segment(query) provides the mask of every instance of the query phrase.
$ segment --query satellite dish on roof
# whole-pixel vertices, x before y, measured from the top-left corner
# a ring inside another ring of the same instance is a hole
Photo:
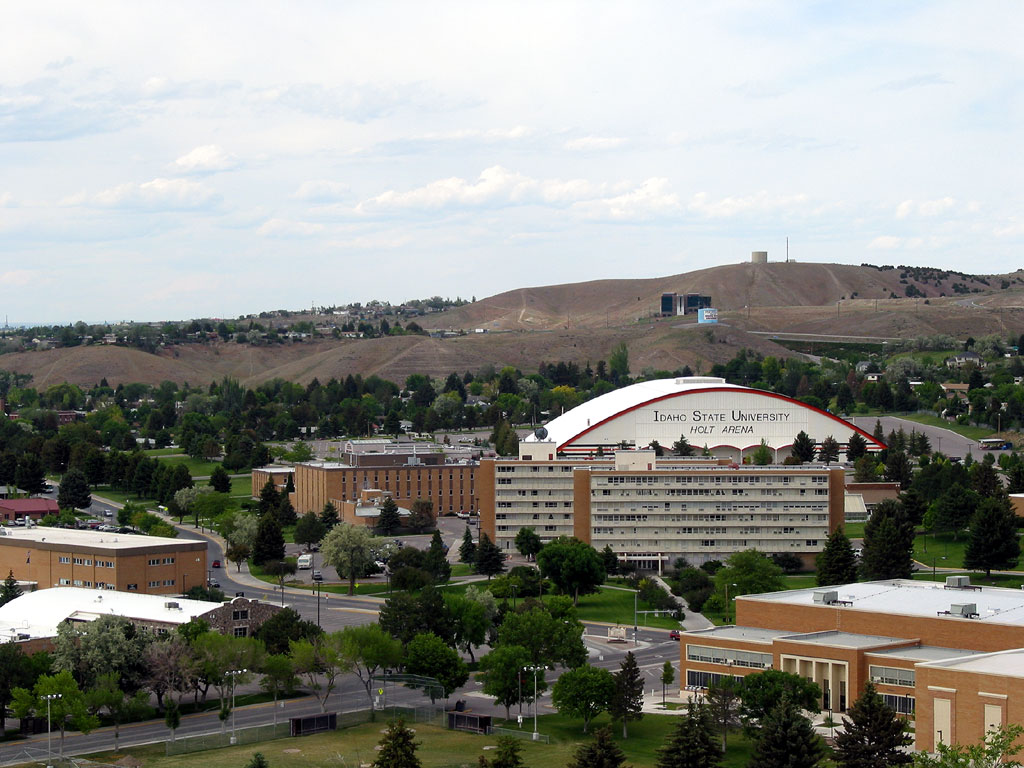
[[[546,439],[548,435],[548,430],[543,426],[539,426],[534,432],[535,437],[539,440],[542,441]]]

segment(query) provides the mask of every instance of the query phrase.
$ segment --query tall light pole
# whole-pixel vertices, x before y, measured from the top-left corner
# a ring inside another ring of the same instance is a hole
[[[634,591],[634,646],[638,646],[638,637],[637,639],[638,631],[637,611],[638,605],[638,591]]]
[[[232,715],[232,730],[231,743],[234,744],[236,740],[235,709],[235,691],[237,683],[237,677],[246,673],[249,670],[242,668],[244,669],[230,670],[224,673],[232,678],[231,690],[232,706],[231,717]]]
[[[320,614],[320,597],[322,589],[321,585],[318,583],[313,585],[313,591],[316,596],[317,600],[317,624],[319,629],[321,623]]]
[[[55,693],[53,694],[47,694],[43,696],[47,702],[47,755],[48,753],[47,763],[49,768],[52,763],[51,734],[51,704],[52,700],[58,700],[62,698],[62,694]]]
[[[725,587],[725,614],[726,624],[730,623],[729,622],[730,609],[729,598],[729,588],[730,584],[726,582]],[[731,586],[736,587],[739,585],[735,583],[732,583]]]
[[[538,701],[537,690],[538,686],[537,679],[537,673],[546,670],[547,666],[537,665],[531,665],[523,668],[523,671],[528,671],[533,673],[534,677],[534,722],[533,741],[539,741],[539,735],[537,721],[537,713]]]

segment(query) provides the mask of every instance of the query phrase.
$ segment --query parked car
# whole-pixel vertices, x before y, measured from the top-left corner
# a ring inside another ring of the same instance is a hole
[[[221,561],[219,560],[213,560],[211,566],[213,568],[221,568]]]
[[[323,580],[322,572],[319,570],[313,570],[312,575],[312,580],[316,582],[322,582]]]
[[[220,586],[219,582],[215,579],[209,579],[206,585],[210,588],[219,588]]]
[[[456,516],[461,519],[467,519],[471,516],[470,515],[469,513],[463,510],[460,510],[460,511],[456,513]]]
[[[681,641],[681,632],[678,630],[671,630],[669,634],[669,639],[676,641]]]

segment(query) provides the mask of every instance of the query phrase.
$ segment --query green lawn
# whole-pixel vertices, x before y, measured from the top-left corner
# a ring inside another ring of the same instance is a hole
[[[116,758],[111,752],[88,756],[102,762],[111,762],[126,754],[132,755],[149,768],[190,768],[200,762],[207,768],[236,768],[247,763],[254,752],[261,752],[273,768],[312,768],[359,765],[373,762],[385,723],[380,721],[327,733],[166,757],[164,744],[159,744],[122,750]],[[424,768],[456,768],[476,766],[480,755],[493,756],[494,752],[483,747],[496,745],[496,737],[447,730],[438,726],[410,723],[420,745],[416,754]],[[581,721],[571,721],[558,715],[550,714],[539,717],[538,730],[551,737],[551,744],[523,740],[521,754],[524,764],[533,768],[564,768],[578,744],[589,738],[582,734]],[[624,751],[628,764],[638,768],[654,768],[657,750],[678,719],[675,715],[647,715],[640,721],[629,724],[629,739],[621,740],[621,730],[613,727],[617,742]],[[732,734],[723,764],[728,768],[746,766],[751,758],[752,746],[742,735]],[[593,721],[592,728],[609,723],[606,714]],[[532,720],[524,719],[524,731],[532,730]],[[515,727],[514,719],[506,726]]]
[[[190,457],[186,455],[178,455],[176,456],[157,456],[158,459],[165,462],[173,465],[178,464],[184,464],[188,469],[193,478],[210,476],[215,468],[220,465],[220,462],[214,461],[207,461]],[[251,489],[251,480],[250,482],[250,491]]]
[[[185,457],[187,456],[180,447],[178,448],[161,448],[147,449],[143,451],[144,454],[151,457],[156,457],[179,456]]]
[[[961,572],[961,574],[970,576],[972,585],[1010,588],[1011,589],[1019,589],[1024,583],[1024,573],[1018,574],[994,574],[987,579],[982,572]],[[916,572],[913,576],[914,580],[945,582],[946,577],[955,574],[948,572],[937,571],[934,575],[931,570]]]
[[[859,538],[863,538],[865,522],[852,522],[850,523],[844,523],[843,526],[844,532],[848,538],[852,539]]]
[[[917,561],[930,566],[934,559],[936,567],[957,568],[962,568],[964,553],[969,535],[965,532],[961,532],[955,540],[952,533],[920,534],[914,538],[913,558]]]
[[[993,430],[988,427],[980,427],[965,425],[961,425],[941,419],[937,416],[929,414],[915,414],[902,415],[892,414],[914,422],[948,429],[967,438],[976,440],[993,435]]]
[[[252,499],[252,483],[251,474],[240,477],[231,477],[231,485],[229,493],[232,497],[238,497],[248,499]]]

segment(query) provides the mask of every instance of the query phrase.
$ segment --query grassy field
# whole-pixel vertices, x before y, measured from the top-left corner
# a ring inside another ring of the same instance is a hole
[[[899,417],[911,421],[931,426],[939,427],[948,429],[967,438],[976,440],[989,436],[994,433],[990,427],[980,427],[965,425],[960,425],[946,420],[934,415],[926,414],[916,414],[899,415]]]
[[[957,568],[962,568],[965,548],[967,544],[968,536],[967,532],[961,532],[956,540],[952,533],[946,532],[933,534],[919,534],[914,538],[913,558],[919,562],[930,566],[934,559],[936,567]]]
[[[982,572],[964,572],[960,574],[970,576],[972,585],[1010,588],[1011,589],[1019,589],[1024,583],[1024,573],[1018,574],[994,574],[987,579]],[[955,574],[948,572],[937,571],[934,575],[931,570],[916,572],[913,576],[914,580],[944,582],[947,576]]]
[[[261,751],[273,768],[290,768],[354,766],[373,762],[385,723],[377,721],[329,733],[168,757],[162,744],[124,750],[116,756],[109,752],[88,757],[107,763],[129,753],[149,768],[189,768],[201,762],[205,768],[235,768],[246,764],[254,752]],[[496,745],[496,737],[451,731],[436,726],[413,723],[419,747],[417,754],[424,768],[475,768],[481,755],[493,757],[493,751],[483,747]],[[562,768],[569,760],[577,744],[585,741],[580,721],[571,721],[558,715],[544,715],[539,718],[538,731],[551,737],[551,744],[535,743],[527,739],[521,742],[523,762],[531,768]],[[622,740],[620,729],[613,728],[617,742],[625,752],[627,763],[637,768],[654,768],[657,750],[678,719],[670,715],[647,715],[640,721],[629,724],[629,739]],[[748,765],[752,752],[751,743],[738,734],[732,734],[723,765],[730,768]],[[608,717],[604,714],[593,722],[592,728],[608,724]],[[533,722],[526,722],[523,729],[529,730]]]
[[[149,457],[156,457],[161,458],[171,456],[188,456],[184,454],[180,448],[156,448],[152,449],[147,449],[142,452]]]

